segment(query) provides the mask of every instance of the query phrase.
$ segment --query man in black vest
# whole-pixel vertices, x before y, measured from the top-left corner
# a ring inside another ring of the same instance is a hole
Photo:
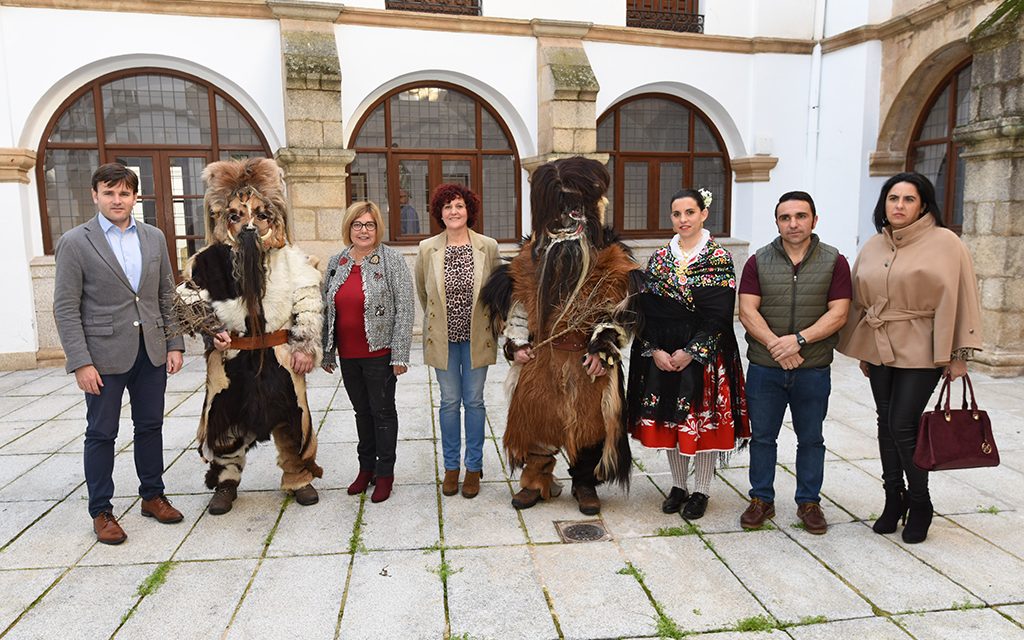
[[[797,514],[808,533],[825,534],[828,525],[819,505],[825,452],[822,429],[831,389],[830,368],[840,328],[845,324],[852,296],[849,263],[835,248],[821,242],[813,232],[818,220],[813,199],[805,192],[795,191],[781,195],[774,214],[780,235],[772,243],[759,249],[744,266],[739,292],[739,317],[747,332],[749,366],[746,387],[752,435],[750,447],[750,504],[740,519],[744,529],[756,529],[775,516],[774,487],[777,441],[787,405],[791,410],[793,427],[798,439],[796,465],[797,485],[796,490]]]

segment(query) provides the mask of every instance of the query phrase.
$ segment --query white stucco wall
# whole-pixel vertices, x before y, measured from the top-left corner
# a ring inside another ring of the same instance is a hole
[[[706,0],[700,4],[705,17],[705,33],[709,34],[748,37],[754,36],[809,39],[813,36],[814,14],[817,0]],[[842,0],[859,3],[863,0]]]
[[[892,14],[892,0],[860,0],[853,2],[838,0],[822,0],[826,6],[825,37],[832,36],[861,26],[880,23],[890,18]]]

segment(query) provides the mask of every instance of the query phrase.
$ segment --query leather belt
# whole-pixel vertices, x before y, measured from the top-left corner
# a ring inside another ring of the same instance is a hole
[[[578,331],[565,334],[551,341],[551,346],[555,349],[566,351],[579,351],[585,349],[588,344],[588,336],[583,332]]]
[[[273,347],[287,343],[289,336],[289,331],[285,329],[281,329],[273,332],[252,337],[248,336],[239,336],[234,333],[230,334],[231,340],[230,349],[245,350],[257,350]]]

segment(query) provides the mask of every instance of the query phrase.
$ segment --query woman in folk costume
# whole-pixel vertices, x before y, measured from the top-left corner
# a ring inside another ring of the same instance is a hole
[[[666,449],[674,485],[661,507],[665,513],[679,513],[688,520],[702,517],[705,511],[717,456],[732,451],[750,436],[740,358],[733,327],[736,283],[732,256],[703,229],[711,199],[711,192],[686,189],[673,195],[670,202],[672,222],[677,235],[649,259],[637,305],[640,329],[632,345],[628,393],[628,419],[631,435],[648,448]],[[696,485],[692,495],[686,490],[690,457],[694,458]]]
[[[624,393],[619,350],[627,340],[622,318],[631,290],[631,275],[638,270],[627,249],[613,239],[611,229],[601,226],[610,175],[602,163],[578,156],[544,164],[535,171],[531,179],[532,235],[511,264],[495,271],[482,294],[495,319],[505,319],[505,356],[514,361],[508,383],[512,388],[503,445],[513,466],[523,467],[520,490],[511,502],[519,510],[561,493],[561,487],[554,479],[555,454],[563,448],[569,460],[573,494],[581,512],[592,516],[601,510],[595,486],[605,480],[627,485],[631,460],[622,411]]]
[[[202,176],[207,185],[204,204],[207,212],[208,245],[189,260],[174,304],[184,331],[205,336],[207,372],[206,397],[197,433],[198,452],[209,465],[205,484],[216,491],[207,508],[212,515],[224,514],[232,509],[249,449],[273,437],[282,474],[281,487],[303,505],[316,504],[319,496],[310,481],[323,475],[315,460],[317,444],[306,396],[305,374],[321,361],[320,333],[321,329],[320,274],[309,257],[290,243],[280,169],[272,159],[251,159],[247,161],[222,161],[209,164]]]

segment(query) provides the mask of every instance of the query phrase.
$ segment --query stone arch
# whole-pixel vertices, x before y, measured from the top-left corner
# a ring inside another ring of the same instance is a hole
[[[906,157],[915,124],[928,98],[939,84],[959,65],[973,55],[969,46],[963,39],[948,44],[928,56],[909,76],[882,118],[875,151],[871,153],[869,164],[870,176],[891,176],[905,169]]]

